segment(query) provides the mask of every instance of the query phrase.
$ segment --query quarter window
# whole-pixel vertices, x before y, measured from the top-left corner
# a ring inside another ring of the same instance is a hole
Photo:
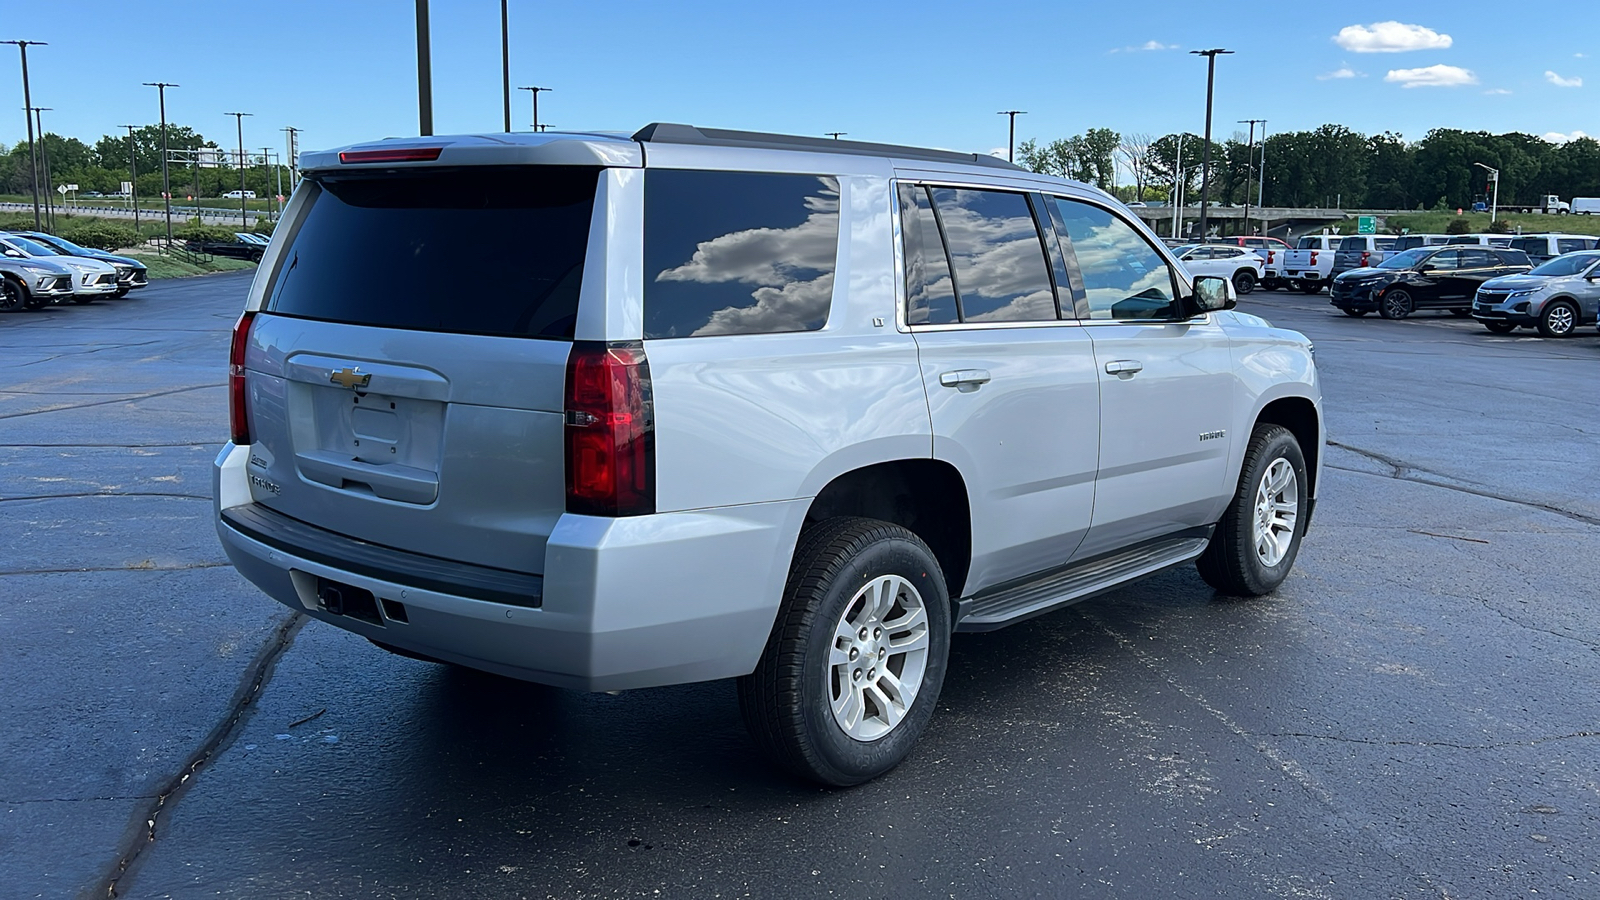
[[[824,327],[830,310],[839,232],[839,182],[834,177],[767,173],[654,170],[646,174],[644,240],[644,331],[647,338],[810,331]]]
[[[1070,257],[1074,258],[1085,288],[1091,319],[1164,319],[1173,317],[1176,294],[1174,275],[1166,260],[1130,225],[1100,207],[1064,198],[1053,198],[1065,223]]]
[[[905,246],[907,301],[907,325],[948,324],[959,322],[954,285],[940,230],[925,187],[902,183],[899,188],[903,239]]]
[[[934,187],[930,192],[945,236],[963,322],[1041,321],[1058,319],[1056,302],[1043,242],[1025,195],[995,191]]]

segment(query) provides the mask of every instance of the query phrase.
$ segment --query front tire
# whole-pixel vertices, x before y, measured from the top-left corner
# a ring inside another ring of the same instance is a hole
[[[948,592],[938,563],[922,539],[898,525],[866,518],[840,517],[817,523],[802,534],[772,633],[755,671],[737,681],[740,707],[753,739],[774,762],[798,776],[836,787],[859,784],[888,771],[904,760],[934,713],[946,669],[951,628]]]
[[[24,307],[28,304],[29,294],[24,286],[8,277],[0,278],[0,311],[9,311]]]
[[[1348,316],[1357,318],[1362,317],[1368,314],[1368,310],[1348,308],[1343,308],[1343,312]]]
[[[1446,311],[1452,316],[1458,318],[1462,318],[1467,317],[1470,313],[1470,309],[1460,308],[1451,308]]]
[[[1247,269],[1239,269],[1233,276],[1232,280],[1237,294],[1241,296],[1253,293],[1257,280],[1254,272]]]
[[[1214,531],[1210,544],[1196,562],[1200,576],[1212,587],[1225,594],[1237,596],[1259,596],[1272,592],[1285,580],[1294,563],[1303,534],[1308,498],[1308,479],[1303,453],[1293,434],[1281,426],[1266,424],[1256,426],[1247,449],[1236,493]]]
[[[1517,326],[1508,322],[1484,321],[1483,324],[1486,329],[1492,333],[1497,334],[1508,334],[1514,331]]]
[[[1564,338],[1572,335],[1578,326],[1579,316],[1576,307],[1564,301],[1556,301],[1546,305],[1539,318],[1538,329],[1541,335],[1548,338]]]
[[[1414,304],[1408,292],[1403,289],[1397,288],[1388,291],[1379,298],[1379,313],[1382,318],[1394,320],[1405,319],[1413,310]]]

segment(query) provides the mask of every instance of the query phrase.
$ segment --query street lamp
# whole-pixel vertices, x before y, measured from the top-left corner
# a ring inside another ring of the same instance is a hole
[[[287,136],[290,182],[290,188],[291,194],[296,187],[297,169],[297,135],[302,129],[292,126],[288,126],[281,129]]]
[[[504,131],[509,134],[512,130],[509,67],[509,31],[508,0],[501,0],[502,61],[503,65],[502,73],[503,77],[503,117]]]
[[[166,88],[180,86],[176,84],[156,82],[158,83],[144,83],[144,86],[154,86],[158,88],[160,99],[160,112],[162,161],[163,195],[166,223],[167,241],[168,245],[172,244],[171,195],[168,162],[168,138],[165,114],[164,93]]]
[[[241,227],[248,228],[247,211],[247,196],[245,188],[245,149],[242,136],[242,118],[254,114],[239,112],[224,113],[235,117],[238,128],[240,188],[241,214]],[[197,195],[196,204],[198,209],[199,199]]]
[[[1015,116],[1022,114],[1027,114],[1026,111],[1008,110],[996,113],[1009,116],[1008,161],[1014,163],[1015,133]]]
[[[1500,174],[1499,170],[1489,166],[1480,162],[1474,162],[1473,165],[1480,167],[1488,171],[1493,182],[1493,191],[1491,207],[1491,224],[1496,223],[1497,215],[1498,185]]]
[[[538,118],[538,94],[541,92],[549,92],[554,90],[546,87],[526,86],[517,89],[530,91],[532,98],[533,126],[533,131],[537,133],[541,131]]]
[[[1236,120],[1241,124],[1249,123],[1250,129],[1247,150],[1247,176],[1245,182],[1245,200],[1243,212],[1243,219],[1245,234],[1250,234],[1250,207],[1249,182],[1253,180],[1254,154],[1254,135],[1255,125],[1259,123],[1264,124],[1265,119],[1251,119],[1247,120]]]
[[[44,184],[44,219],[49,230],[55,230],[55,203],[50,195],[53,190],[49,164],[48,148],[42,123],[42,111],[53,111],[53,108],[46,108],[34,107],[32,110],[37,128],[39,144],[40,171]]]
[[[1209,165],[1211,146],[1211,132],[1214,85],[1215,57],[1219,55],[1229,55],[1234,52],[1218,48],[1189,51],[1194,55],[1205,56],[1208,60],[1208,71],[1205,121],[1202,154],[1202,191],[1200,221],[1200,239],[1204,240],[1208,232],[1208,205]]]
[[[137,188],[136,145],[134,137],[135,125],[123,125],[128,129],[130,149],[130,200],[133,210],[136,235],[139,235],[140,243],[144,241],[140,230]]]
[[[831,137],[835,140],[837,140],[842,136],[849,134],[845,132],[828,132],[824,134]]]
[[[26,52],[27,47],[31,45],[41,46],[47,43],[22,40],[0,41],[0,43],[18,45],[21,56],[21,70],[24,90],[25,108],[30,159],[33,206],[36,230],[42,230],[40,218],[40,198],[38,188],[38,164],[34,146],[34,131],[31,98]]]
[[[416,0],[416,17],[419,113],[419,132],[421,136],[431,136],[433,132],[431,77],[431,61],[428,0]]]

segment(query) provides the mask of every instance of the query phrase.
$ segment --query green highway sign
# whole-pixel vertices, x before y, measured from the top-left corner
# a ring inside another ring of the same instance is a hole
[[[1358,234],[1376,234],[1376,216],[1358,216]]]

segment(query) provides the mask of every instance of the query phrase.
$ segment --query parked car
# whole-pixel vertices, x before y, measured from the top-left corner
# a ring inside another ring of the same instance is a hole
[[[15,233],[67,255],[98,260],[111,264],[116,270],[118,278],[117,296],[124,296],[132,290],[148,286],[148,267],[137,259],[79,245],[65,239],[41,232],[23,231]]]
[[[1600,253],[1593,250],[1566,254],[1547,261],[1527,273],[1491,279],[1477,289],[1471,315],[1493,333],[1509,333],[1519,326],[1534,326],[1544,337],[1566,337],[1574,333],[1579,326],[1596,323],[1600,297]]]
[[[99,260],[65,254],[53,248],[14,233],[0,233],[0,245],[19,251],[29,258],[47,260],[73,270],[75,274],[71,299],[74,303],[85,304],[101,297],[115,296],[118,289],[116,268],[110,264]]]
[[[31,257],[20,250],[0,242],[0,310],[36,309],[58,302],[71,299],[76,271],[49,259]]]
[[[256,199],[256,192],[248,190],[243,191],[237,190],[233,190],[221,195],[227,199]]]
[[[1351,270],[1335,278],[1330,289],[1331,304],[1349,315],[1359,317],[1375,310],[1385,319],[1403,319],[1416,310],[1433,309],[1448,311],[1457,316],[1465,316],[1471,311],[1474,295],[1483,283],[1493,278],[1526,272],[1531,268],[1527,256],[1519,250],[1448,245],[1440,248],[1416,248],[1393,254],[1375,267]]]
[[[936,710],[952,632],[997,629],[1188,560],[1225,595],[1270,593],[1288,574],[1312,510],[1321,468],[1320,385],[1307,339],[1235,311],[1229,281],[1191,277],[1124,206],[1087,185],[1036,175],[983,155],[656,124],[633,135],[499,135],[389,140],[300,156],[304,180],[235,329],[230,359],[231,440],[216,460],[218,535],[238,571],[284,605],[403,653],[589,691],[733,678],[755,742],[783,766],[825,784],[858,784],[901,762]],[[462,234],[481,258],[516,260],[518,289],[463,294]]]
[[[1193,276],[1209,275],[1230,279],[1238,295],[1250,294],[1261,279],[1265,263],[1262,257],[1251,251],[1237,245],[1217,244],[1183,246],[1172,250],[1183,266]]]
[[[1569,234],[1533,234],[1515,236],[1510,243],[1511,248],[1521,250],[1529,256],[1531,262],[1536,266],[1560,255],[1600,247],[1600,239],[1594,236]]]
[[[1331,277],[1335,278],[1345,271],[1378,265],[1394,249],[1396,238],[1390,235],[1350,235],[1342,237],[1335,252]]]
[[[238,240],[246,243],[264,247],[268,245],[270,241],[267,237],[251,232],[240,232],[234,234]]]
[[[1466,245],[1489,246],[1509,248],[1514,240],[1514,235],[1506,234],[1477,233],[1473,234],[1450,235],[1445,243],[1451,245]]]
[[[1392,252],[1396,252],[1421,247],[1442,246],[1448,243],[1450,236],[1445,234],[1417,233],[1413,233],[1397,236],[1394,240]]]
[[[1336,251],[1342,236],[1333,234],[1303,235],[1297,242],[1296,247],[1285,255],[1281,270],[1281,276],[1292,290],[1297,289],[1309,294],[1319,293],[1331,277]]]
[[[187,240],[183,246],[190,251],[256,262],[261,260],[265,249],[263,245],[253,241],[248,241],[235,236],[234,240]]]

